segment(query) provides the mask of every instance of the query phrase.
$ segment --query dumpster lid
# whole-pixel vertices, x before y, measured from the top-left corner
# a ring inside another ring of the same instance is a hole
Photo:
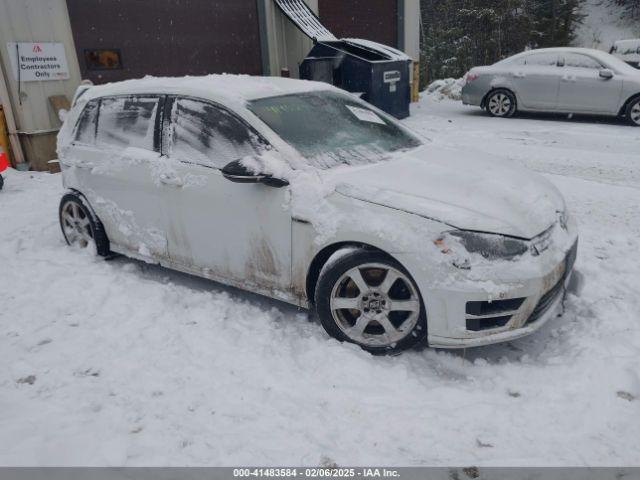
[[[369,40],[354,38],[345,38],[341,40],[347,44],[351,44],[376,52],[385,56],[391,60],[411,60],[411,58],[405,53],[399,50],[380,43]]]
[[[319,19],[303,0],[275,0],[275,2],[283,13],[306,35],[314,41],[322,40],[327,41],[338,39],[321,23]]]

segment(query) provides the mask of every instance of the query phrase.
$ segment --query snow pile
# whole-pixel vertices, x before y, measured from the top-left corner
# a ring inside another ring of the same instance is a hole
[[[461,100],[462,98],[461,90],[465,83],[464,77],[458,79],[450,78],[433,81],[427,88],[426,92],[429,96],[437,100],[449,99],[454,100]]]
[[[582,6],[582,12],[585,16],[582,23],[577,28],[574,45],[589,48],[596,48],[608,52],[615,41],[632,38],[640,38],[640,23],[621,18],[620,11],[620,7],[615,5],[613,1],[607,0],[586,0]]]

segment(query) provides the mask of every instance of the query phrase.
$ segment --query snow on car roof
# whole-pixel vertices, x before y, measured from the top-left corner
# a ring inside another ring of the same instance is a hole
[[[115,95],[138,94],[175,94],[196,96],[216,101],[223,104],[234,103],[244,104],[248,101],[261,98],[312,91],[335,89],[330,85],[325,83],[278,77],[272,77],[226,74],[214,74],[205,76],[165,77],[156,77],[148,76],[141,79],[128,80],[90,87],[83,99],[88,99]]]
[[[624,39],[618,40],[614,42],[614,45],[640,45],[640,38],[634,38],[632,39]]]
[[[608,53],[600,50],[587,48],[575,47],[552,47],[550,48],[545,48],[529,50],[520,53],[507,58],[498,63],[504,62],[527,55],[539,53],[576,53],[589,55],[597,59],[606,64],[615,60],[615,57]]]
[[[528,50],[522,52],[518,54],[514,55],[514,57],[521,56],[538,53],[580,53],[592,55],[596,55],[606,53],[599,50],[586,48],[576,47],[552,47],[548,48],[544,48]]]

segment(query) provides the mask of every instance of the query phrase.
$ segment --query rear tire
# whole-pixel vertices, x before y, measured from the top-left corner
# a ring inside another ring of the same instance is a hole
[[[1,191],[4,185],[4,180],[1,174],[0,175],[0,189]]]
[[[400,352],[427,342],[427,318],[421,295],[409,273],[397,262],[383,253],[376,250],[356,249],[351,251],[339,253],[335,260],[330,258],[320,274],[315,293],[315,305],[322,324],[328,334],[340,341],[354,343],[373,354],[387,354]]]
[[[110,246],[106,233],[102,224],[89,207],[84,202],[82,197],[76,193],[67,193],[62,197],[59,208],[59,220],[64,239],[68,245],[82,248],[86,248],[95,243],[96,252],[100,256],[106,256],[110,255]]]
[[[626,112],[626,117],[630,124],[636,126],[640,126],[640,97],[637,97],[629,103]]]
[[[506,118],[512,117],[517,112],[517,103],[515,95],[511,91],[504,89],[498,89],[489,93],[486,99],[485,104],[486,111],[493,117]]]

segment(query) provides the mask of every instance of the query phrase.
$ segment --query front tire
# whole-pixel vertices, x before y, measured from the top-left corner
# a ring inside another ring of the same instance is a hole
[[[486,111],[493,117],[508,118],[512,117],[516,113],[517,107],[517,102],[515,96],[511,91],[504,89],[499,89],[492,92],[487,96],[485,104]]]
[[[354,343],[374,354],[396,353],[426,343],[427,333],[427,320],[423,302],[415,283],[408,272],[397,262],[378,250],[355,249],[351,251],[340,251],[330,259],[320,273],[315,294],[315,304],[322,324],[328,334],[339,340]]]
[[[640,126],[640,97],[638,97],[629,103],[626,112],[626,117],[629,122],[630,123],[635,126]]]
[[[59,208],[59,220],[62,232],[65,240],[68,245],[80,248],[86,248],[94,245],[98,255],[107,257],[110,253],[109,242],[101,222],[93,213],[78,194],[74,193],[68,193],[62,197]]]

